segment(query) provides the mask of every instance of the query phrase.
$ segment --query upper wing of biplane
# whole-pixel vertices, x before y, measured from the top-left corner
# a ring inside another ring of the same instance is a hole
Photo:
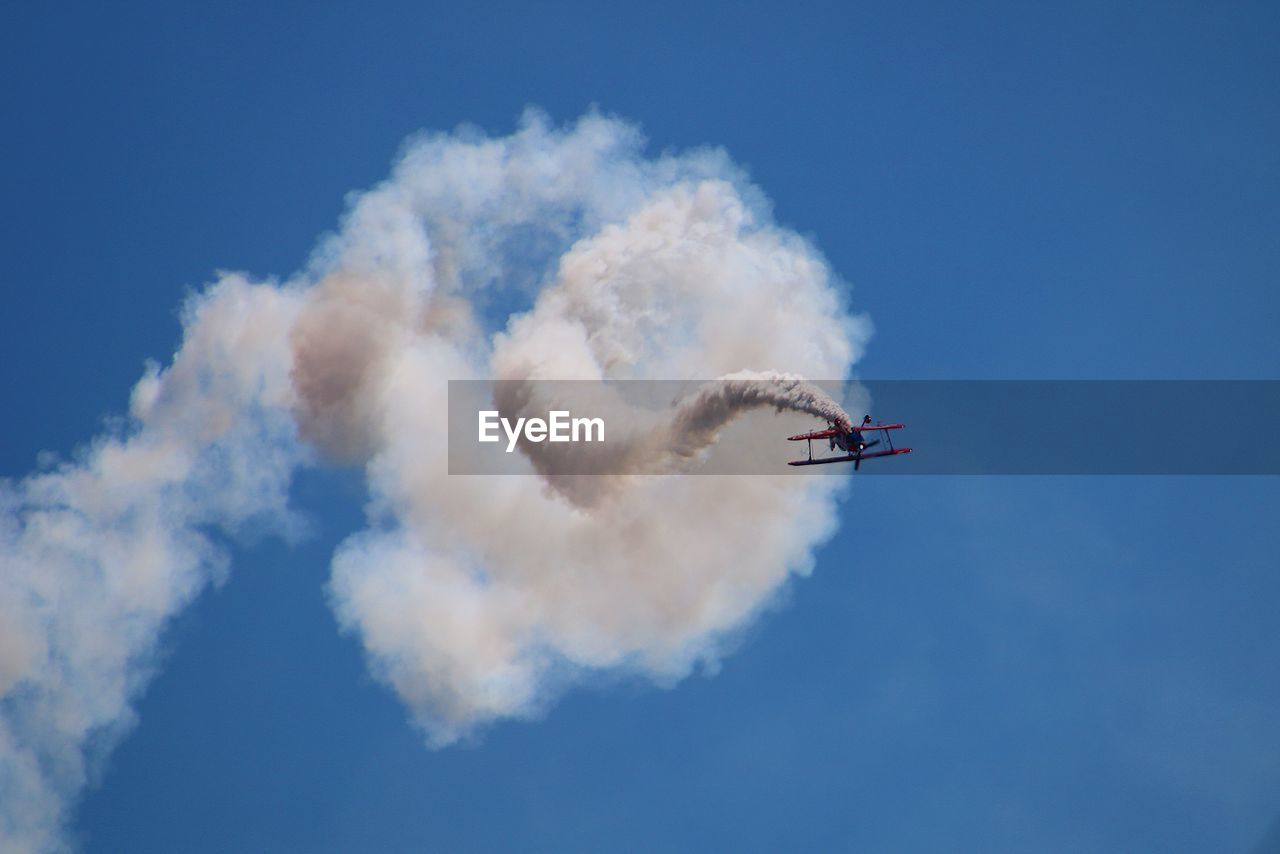
[[[851,427],[851,430],[857,432],[900,429],[906,426],[902,423],[896,423],[892,424],[868,424]]]
[[[788,441],[814,440],[828,438],[841,435],[841,431],[833,428],[826,430],[796,435],[788,437]]]

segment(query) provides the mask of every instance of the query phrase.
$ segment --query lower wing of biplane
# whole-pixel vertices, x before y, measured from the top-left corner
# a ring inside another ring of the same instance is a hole
[[[894,448],[890,431],[903,428],[905,424],[871,424],[864,422],[862,426],[852,427],[847,434],[834,427],[824,430],[787,437],[789,441],[806,441],[808,445],[808,459],[788,462],[792,466],[802,466],[849,462],[853,462],[855,471],[859,470],[863,460],[909,453],[912,448]],[[838,445],[844,454],[836,456],[814,458],[811,441],[828,439],[833,450]],[[883,431],[883,438],[868,442],[863,441],[863,434],[873,431]],[[888,448],[878,451],[868,451],[873,447],[882,443],[887,442]]]

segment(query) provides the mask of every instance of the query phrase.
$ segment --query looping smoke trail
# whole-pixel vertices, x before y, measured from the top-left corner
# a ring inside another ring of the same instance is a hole
[[[823,390],[796,375],[777,372],[760,372],[742,371],[727,375],[703,388],[690,400],[680,406],[671,429],[673,440],[672,451],[682,456],[691,456],[711,443],[720,429],[746,410],[762,407],[772,407],[779,411],[789,410],[814,415],[847,432],[851,429],[852,420],[842,407]]]
[[[128,428],[98,440],[72,462],[0,489],[0,851],[62,848],[61,826],[97,755],[132,724],[131,704],[152,670],[157,636],[174,614],[227,569],[210,531],[269,524],[287,534],[298,529],[286,502],[291,472],[317,449],[336,462],[364,467],[371,498],[368,529],[347,539],[334,555],[329,592],[338,623],[361,639],[373,672],[396,691],[431,745],[445,745],[496,719],[539,715],[571,683],[600,671],[623,671],[671,684],[699,665],[713,667],[733,637],[791,574],[810,571],[813,547],[832,532],[839,478],[631,477],[607,484],[607,501],[575,501],[537,477],[448,477],[445,443],[447,379],[680,379],[723,375],[729,381],[678,408],[666,451],[692,454],[740,411],[759,406],[788,407],[839,423],[848,416],[798,376],[844,378],[870,332],[866,320],[849,314],[828,265],[808,242],[773,223],[768,201],[719,149],[649,157],[634,126],[592,113],[560,130],[532,111],[511,136],[489,139],[473,131],[419,137],[408,146],[388,181],[356,199],[337,234],[322,243],[305,271],[283,286],[226,274],[192,302],[184,318],[184,343],[167,369],[150,368],[134,389]],[[796,375],[740,373],[778,368]]]
[[[703,384],[692,394],[673,402],[665,412],[628,403],[615,389],[603,384],[507,379],[494,385],[494,404],[508,419],[540,417],[553,410],[594,413],[611,425],[608,444],[560,444],[520,440],[517,446],[548,485],[579,507],[593,507],[625,487],[629,478],[636,475],[686,472],[701,462],[699,454],[715,443],[724,428],[753,409],[767,408],[813,415],[848,431],[851,417],[824,390],[798,376],[774,371],[766,372],[740,371]]]

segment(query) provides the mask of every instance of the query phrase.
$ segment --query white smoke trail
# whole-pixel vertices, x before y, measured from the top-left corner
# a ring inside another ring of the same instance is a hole
[[[284,286],[225,276],[190,305],[182,347],[167,370],[151,369],[134,390],[129,428],[99,440],[74,462],[0,490],[0,851],[56,849],[66,808],[90,773],[89,756],[131,724],[130,702],[146,682],[158,634],[171,616],[225,569],[211,531],[267,522],[292,531],[286,499],[290,474],[312,443],[337,461],[364,466],[371,496],[369,529],[344,541],[333,561],[330,598],[341,625],[361,637],[374,672],[398,693],[431,744],[446,744],[497,718],[536,715],[575,679],[602,670],[625,670],[669,684],[716,656],[791,574],[810,571],[813,547],[832,531],[838,479],[791,477],[637,477],[612,485],[606,501],[571,501],[538,477],[449,477],[445,446],[448,378],[689,379],[722,376],[730,381],[681,408],[671,448],[689,454],[745,407],[791,407],[834,421],[848,416],[797,377],[844,378],[868,334],[866,322],[847,313],[826,263],[806,241],[772,223],[767,201],[718,149],[648,158],[633,126],[593,114],[562,130],[530,112],[514,135],[490,140],[473,131],[415,139],[386,183],[357,198],[339,233],[323,242],[308,270]]]
[[[289,473],[303,454],[288,416],[288,347],[277,333],[291,322],[295,298],[290,292],[229,276],[187,306],[185,342],[166,372],[150,369],[133,391],[130,425],[123,435],[102,436],[75,460],[17,483],[0,483],[0,852],[60,850],[59,828],[66,806],[90,775],[89,754],[104,753],[132,722],[129,704],[150,673],[157,635],[171,616],[225,570],[225,556],[208,534],[211,525],[233,533],[245,525],[267,523],[288,532],[297,526],[285,509]]]
[[[815,415],[847,433],[851,428],[852,420],[845,410],[821,388],[796,375],[773,372],[741,371],[704,386],[691,400],[681,405],[672,425],[672,452],[688,457],[713,442],[717,433],[732,420],[747,410],[762,407],[772,407],[779,411],[788,410]]]
[[[551,487],[579,506],[592,507],[624,486],[629,477],[637,474],[682,473],[704,462],[700,454],[717,441],[723,428],[753,409],[770,408],[813,415],[848,431],[852,422],[848,414],[823,389],[795,375],[776,372],[740,371],[700,385],[694,393],[671,403],[666,412],[633,404],[610,385],[589,383],[504,379],[493,386],[493,403],[507,419],[540,417],[551,411],[590,412],[612,425],[608,444],[560,444],[519,440],[518,446]]]

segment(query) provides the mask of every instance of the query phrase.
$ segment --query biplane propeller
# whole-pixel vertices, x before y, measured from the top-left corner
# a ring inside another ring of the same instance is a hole
[[[829,429],[787,437],[789,441],[806,441],[808,445],[808,458],[803,460],[790,461],[788,465],[801,466],[848,462],[853,462],[855,471],[859,470],[863,460],[909,453],[912,448],[894,448],[890,431],[905,427],[903,423],[885,424],[871,422],[871,417],[867,415],[860,426],[852,427],[846,432],[833,423],[829,423]],[[829,439],[829,450],[839,449],[845,453],[837,456],[814,458],[812,441]],[[888,447],[884,450],[867,453],[868,449],[881,444],[887,441]],[[882,437],[867,441],[866,433],[882,432]]]

